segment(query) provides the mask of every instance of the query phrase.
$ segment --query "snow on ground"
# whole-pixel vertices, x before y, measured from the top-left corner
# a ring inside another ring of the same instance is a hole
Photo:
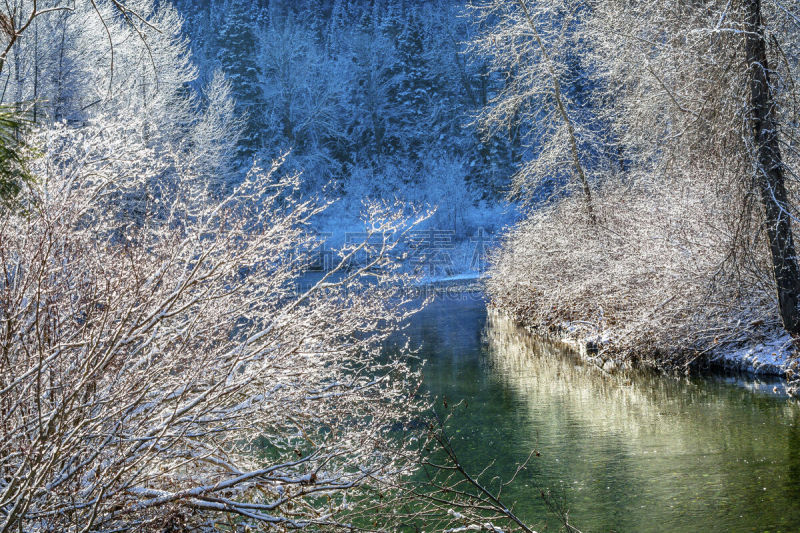
[[[797,363],[792,357],[795,351],[791,336],[783,334],[761,342],[755,343],[736,349],[726,349],[712,355],[711,362],[729,369],[744,371],[755,374],[776,375],[785,375],[789,368],[796,369]]]
[[[485,279],[487,274],[475,271],[469,271],[452,275],[444,275],[426,276],[421,279],[419,283],[426,284],[433,284],[454,282],[463,281],[476,281]]]
[[[791,381],[800,379],[800,360],[795,359],[798,355],[791,337],[785,334],[777,334],[759,339],[738,347],[724,346],[711,353],[708,360],[712,367],[748,373],[757,376],[788,377]],[[585,360],[594,364],[606,371],[611,372],[630,367],[627,362],[616,359],[603,351],[603,345],[609,342],[613,333],[608,331],[602,332],[590,332],[586,323],[564,323],[561,334],[555,339],[572,348]],[[800,394],[800,380],[796,385]]]

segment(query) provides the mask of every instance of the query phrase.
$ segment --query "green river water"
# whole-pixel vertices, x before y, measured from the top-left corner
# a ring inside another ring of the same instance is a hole
[[[503,319],[488,317],[484,302],[473,294],[436,301],[414,318],[408,333],[421,347],[425,363],[424,388],[450,405],[466,399],[467,407],[458,410],[450,425],[463,461],[476,470],[495,460],[494,473],[507,478],[534,448],[540,453],[503,493],[519,514],[540,530],[556,529],[557,520],[546,511],[537,489],[545,488],[566,501],[571,522],[584,532],[709,531],[800,531],[800,405],[785,395],[781,384],[745,376],[672,377],[660,375],[610,376],[582,363],[566,351],[541,342]]]

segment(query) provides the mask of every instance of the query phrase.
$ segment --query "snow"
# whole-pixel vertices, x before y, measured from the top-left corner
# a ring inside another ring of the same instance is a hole
[[[728,368],[747,372],[758,375],[785,375],[787,370],[796,366],[796,361],[791,357],[794,353],[794,347],[791,337],[787,334],[781,334],[760,342],[752,343],[737,349],[723,349],[711,356],[712,363]]]
[[[797,393],[800,393],[800,383],[787,385],[786,381],[778,378],[787,378],[791,381],[800,368],[792,338],[787,333],[774,333],[736,347],[729,345],[722,346],[711,352],[707,360],[713,368],[750,374],[754,379],[733,378],[737,384],[755,392],[788,393],[792,394],[797,384]],[[613,331],[591,331],[593,324],[577,321],[563,324],[561,334],[554,339],[568,346],[579,354],[581,358],[610,373],[620,370],[630,368],[630,364],[623,360],[604,354],[603,346],[613,340]]]
[[[488,274],[474,271],[468,271],[462,273],[451,275],[430,276],[422,278],[420,284],[434,284],[461,281],[478,281],[486,278]]]

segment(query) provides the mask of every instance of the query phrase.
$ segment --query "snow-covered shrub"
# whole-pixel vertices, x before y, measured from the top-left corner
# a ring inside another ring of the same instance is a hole
[[[9,529],[32,531],[215,529],[219,523],[267,527],[334,526],[348,510],[347,499],[409,471],[414,455],[405,453],[406,442],[390,428],[419,407],[412,393],[418,377],[402,359],[378,355],[380,342],[410,311],[401,293],[405,279],[386,258],[409,221],[390,209],[373,206],[367,231],[379,237],[379,252],[364,270],[330,273],[309,288],[297,290],[301,274],[297,254],[307,240],[307,220],[319,209],[297,196],[298,176],[279,177],[278,164],[265,171],[256,169],[228,197],[216,200],[204,179],[179,171],[157,192],[142,200],[140,222],[130,225],[119,213],[118,199],[162,173],[152,151],[122,125],[104,124],[74,129],[64,126],[41,133],[34,141],[43,148],[32,168],[38,182],[27,191],[25,209],[0,212],[0,255],[4,269],[0,286],[0,411],[0,522]]]
[[[796,299],[800,289],[791,225],[798,221],[797,83],[797,23],[779,2],[708,2],[690,5],[677,1],[641,2],[613,1],[578,8],[564,1],[534,2],[495,0],[478,7],[486,25],[474,47],[488,58],[495,72],[513,72],[508,87],[485,109],[478,122],[489,128],[528,127],[523,138],[533,153],[522,156],[515,185],[537,211],[511,235],[496,260],[490,290],[496,304],[529,323],[608,341],[605,347],[628,356],[648,354],[663,362],[678,354],[694,355],[784,329],[796,334],[798,326]]]
[[[451,230],[456,234],[464,235],[469,215],[474,209],[474,205],[477,199],[477,195],[466,179],[467,173],[467,166],[464,161],[448,157],[443,154],[432,154],[423,169],[422,186],[425,202],[436,207],[436,212],[432,218],[431,224],[440,229]]]
[[[692,177],[659,182],[644,180],[633,186],[609,184],[597,190],[598,219],[595,226],[580,219],[579,198],[569,198],[550,208],[537,211],[511,233],[495,257],[488,286],[493,304],[528,324],[559,334],[604,341],[603,347],[615,355],[634,357],[661,356],[660,362],[667,363],[675,357],[697,354],[741,341],[780,326],[773,289],[770,284],[767,252],[761,242],[745,250],[738,232],[746,223],[730,210],[731,205],[742,205],[743,190]]]

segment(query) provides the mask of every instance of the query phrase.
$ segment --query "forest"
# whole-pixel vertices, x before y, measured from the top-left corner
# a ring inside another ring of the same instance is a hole
[[[731,367],[778,376],[789,397],[800,391],[795,359],[800,331],[800,271],[796,250],[800,161],[800,4],[795,0],[352,0],[7,0],[0,13],[0,531],[532,531],[536,520],[518,514],[502,492],[540,453],[528,449],[509,472],[493,477],[461,455],[458,412],[469,404],[435,396],[425,379],[423,350],[402,334],[433,298],[419,298],[423,286],[479,284],[481,309],[491,317],[477,334],[492,357],[525,344],[506,321],[548,341],[565,342],[606,376],[646,368],[687,375],[699,369]],[[544,489],[536,489],[551,527],[574,532],[567,505]],[[502,359],[491,368],[532,375],[530,364]],[[574,372],[571,365],[547,378],[551,384]]]

